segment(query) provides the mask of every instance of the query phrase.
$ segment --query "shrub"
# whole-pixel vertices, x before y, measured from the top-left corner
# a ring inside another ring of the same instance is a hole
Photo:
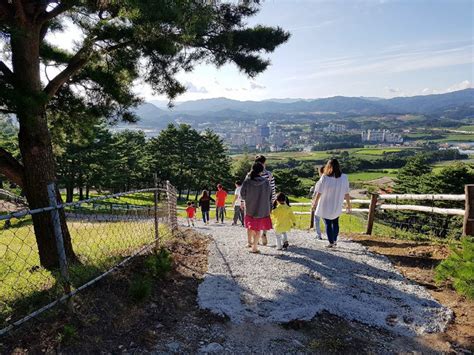
[[[132,299],[136,302],[141,302],[147,298],[151,295],[152,287],[152,281],[149,277],[145,276],[139,276],[132,281],[129,287],[129,294]]]
[[[161,278],[165,276],[172,268],[172,258],[170,252],[164,248],[161,248],[158,252],[154,254],[147,257],[145,263],[146,271],[154,277]]]
[[[451,246],[451,253],[448,258],[441,262],[436,268],[436,273],[435,278],[437,282],[448,281],[452,282],[454,287],[457,292],[471,299],[474,299],[474,239],[471,237],[466,237],[461,239],[461,243],[457,246]]]
[[[77,338],[77,332],[76,328],[72,325],[68,324],[65,324],[63,328],[59,335],[59,338],[60,342],[65,344],[68,343],[72,342],[73,340]]]

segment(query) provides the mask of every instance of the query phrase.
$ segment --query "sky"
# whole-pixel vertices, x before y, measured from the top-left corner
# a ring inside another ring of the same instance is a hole
[[[199,65],[190,73],[180,73],[178,77],[189,89],[177,101],[224,97],[241,100],[261,100],[275,98],[315,98],[337,96],[395,97],[442,93],[472,87],[474,80],[474,13],[473,0],[263,0],[260,12],[248,21],[249,26],[260,24],[281,27],[291,33],[289,41],[267,56],[273,64],[264,72],[252,80],[239,71],[235,65],[226,65],[218,69],[210,65]],[[137,83],[136,92],[148,101],[167,99],[162,96],[154,95],[150,88],[142,83]]]

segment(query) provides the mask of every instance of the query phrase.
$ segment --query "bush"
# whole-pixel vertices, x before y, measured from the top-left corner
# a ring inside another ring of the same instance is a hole
[[[436,274],[435,278],[437,282],[448,281],[452,282],[454,287],[457,292],[471,299],[474,299],[474,239],[471,237],[466,237],[461,239],[461,244],[457,246],[451,246],[451,253],[448,258],[441,262],[436,268]]]
[[[129,287],[129,294],[132,299],[136,302],[141,302],[147,298],[151,295],[152,287],[152,281],[150,277],[144,276],[139,276],[132,281]]]
[[[165,276],[172,268],[172,258],[170,252],[164,248],[162,248],[155,254],[151,255],[147,257],[145,261],[145,265],[147,272],[156,278],[161,278]]]

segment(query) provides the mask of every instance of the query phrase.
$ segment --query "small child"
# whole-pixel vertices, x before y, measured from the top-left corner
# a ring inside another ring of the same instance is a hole
[[[295,217],[291,209],[291,207],[286,204],[286,197],[284,193],[281,192],[276,195],[277,206],[271,213],[271,215],[274,231],[275,229],[276,237],[277,250],[286,250],[289,246],[287,234],[296,223]]]
[[[188,227],[190,226],[190,222],[194,228],[194,223],[196,211],[196,207],[195,207],[194,203],[189,201],[187,204],[186,212],[187,214],[187,219]]]

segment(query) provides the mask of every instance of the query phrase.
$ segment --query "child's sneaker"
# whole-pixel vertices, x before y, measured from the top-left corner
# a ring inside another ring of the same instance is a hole
[[[316,239],[319,240],[323,240],[322,236],[321,235],[317,235]]]
[[[287,242],[286,240],[283,244],[282,248],[283,250],[287,250],[289,246],[288,240]]]

